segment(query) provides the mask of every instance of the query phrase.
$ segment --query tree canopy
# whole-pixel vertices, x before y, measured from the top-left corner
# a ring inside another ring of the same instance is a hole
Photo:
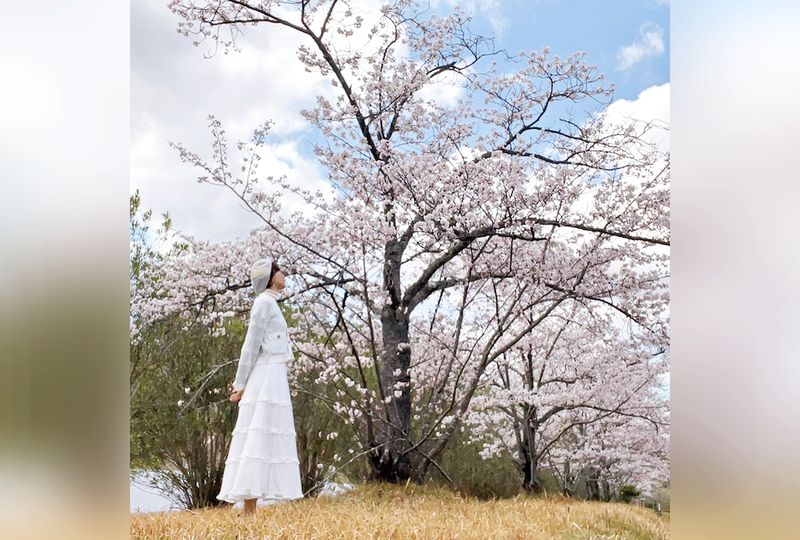
[[[637,452],[623,443],[650,429],[656,460],[667,459],[658,438],[668,423],[667,404],[657,389],[669,364],[668,260],[669,232],[669,157],[647,138],[653,122],[608,120],[605,111],[614,91],[580,53],[561,59],[545,50],[510,55],[495,49],[492,40],[473,34],[464,11],[426,18],[412,0],[397,0],[370,12],[363,3],[338,0],[173,1],[169,7],[182,18],[179,31],[235,49],[246,26],[298,33],[305,39],[296,60],[329,78],[338,93],[335,101],[319,96],[316,108],[301,112],[325,139],[315,151],[328,172],[332,193],[311,192],[259,171],[260,145],[269,134],[269,121],[255,129],[253,140],[237,144],[238,156],[232,158],[221,121],[210,117],[213,146],[210,160],[176,142],[180,158],[199,167],[202,182],[225,187],[265,224],[245,239],[215,245],[191,241],[192,249],[164,261],[162,278],[131,307],[146,320],[194,309],[207,321],[222,321],[250,308],[248,266],[265,255],[277,258],[291,272],[296,374],[312,373],[332,391],[323,401],[355,432],[358,450],[367,453],[373,476],[385,480],[423,479],[433,467],[446,475],[437,460],[457,431],[481,424],[480,437],[497,437],[523,466],[554,456],[569,433],[577,446],[581,437],[610,437],[604,451]],[[305,203],[304,211],[289,214],[280,205],[283,193],[296,193]],[[436,100],[437,90],[453,88],[459,97],[455,107]]]

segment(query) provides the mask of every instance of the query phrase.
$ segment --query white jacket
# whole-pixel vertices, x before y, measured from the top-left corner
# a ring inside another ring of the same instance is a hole
[[[246,384],[255,363],[272,363],[285,362],[292,357],[292,350],[288,335],[288,326],[277,303],[277,292],[268,288],[256,297],[250,313],[250,322],[240,356],[236,378],[233,385],[234,390],[243,390]]]

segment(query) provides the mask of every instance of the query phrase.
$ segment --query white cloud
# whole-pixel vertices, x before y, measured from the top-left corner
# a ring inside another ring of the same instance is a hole
[[[665,48],[663,39],[664,31],[659,25],[651,22],[646,22],[639,28],[639,34],[633,44],[621,48],[618,54],[619,62],[619,69],[628,69],[633,65],[648,57],[659,56],[665,52]]]
[[[640,92],[635,100],[616,100],[606,109],[604,118],[607,127],[629,125],[633,123],[635,128],[645,142],[655,144],[660,152],[670,152],[670,82],[662,85],[650,87]],[[586,212],[590,212],[594,204],[594,193],[587,191],[582,196],[577,206],[581,207]],[[670,249],[662,246],[650,246],[654,252],[668,254]],[[639,182],[647,178],[643,177],[637,180],[635,176],[626,176],[626,182]]]
[[[317,135],[298,111],[315,106],[317,95],[333,95],[334,89],[319,75],[306,73],[294,56],[299,40],[290,32],[281,32],[279,28],[259,32],[246,28],[241,40],[242,51],[225,54],[221,51],[210,60],[203,57],[211,46],[208,42],[193,48],[192,39],[178,35],[176,29],[179,18],[171,13],[162,0],[131,0],[131,108],[130,181],[131,191],[140,190],[143,208],[152,208],[157,215],[169,211],[177,229],[200,240],[218,241],[247,236],[253,228],[263,225],[259,219],[242,208],[236,197],[220,188],[196,183],[201,171],[180,161],[178,152],[169,146],[169,141],[178,142],[210,160],[212,142],[207,116],[213,113],[222,123],[227,135],[232,168],[235,172],[240,164],[236,143],[240,140],[249,140],[254,129],[268,120],[275,122],[263,150],[269,154],[262,160],[261,174],[308,180],[317,188],[322,180],[317,160],[298,157],[307,155]]]
[[[634,119],[642,125],[651,123],[652,127],[643,137],[650,142],[656,143],[661,151],[666,152],[670,151],[670,133],[669,129],[670,117],[670,82],[661,85],[650,87],[640,92],[635,100],[617,100],[608,107],[606,114],[609,122],[622,124]]]
[[[502,36],[505,29],[510,25],[508,20],[501,15],[502,0],[431,0],[430,5],[435,9],[444,6],[450,9],[459,6],[468,14],[474,14],[479,12],[490,24],[496,36]]]

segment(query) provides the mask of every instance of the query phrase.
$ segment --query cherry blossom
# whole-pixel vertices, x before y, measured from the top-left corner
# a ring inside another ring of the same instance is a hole
[[[398,0],[370,12],[363,3],[331,0],[172,0],[181,33],[236,49],[244,27],[262,24],[269,31],[298,32],[306,39],[297,60],[332,80],[338,98],[319,98],[316,107],[301,114],[326,138],[315,150],[330,179],[331,192],[310,191],[259,171],[260,151],[271,127],[267,121],[231,155],[221,121],[209,117],[213,141],[210,160],[174,142],[181,159],[201,169],[200,181],[225,187],[264,223],[246,239],[212,245],[187,238],[165,258],[158,275],[131,301],[134,324],[177,312],[211,322],[246,314],[252,302],[247,269],[257,258],[275,257],[289,273],[290,293],[281,301],[291,309],[292,335],[297,354],[290,377],[312,373],[331,409],[355,432],[360,448],[367,449],[374,476],[386,480],[423,479],[455,432],[468,426],[486,445],[486,456],[508,449],[520,456],[521,415],[541,414],[527,456],[563,468],[567,454],[611,478],[641,475],[597,456],[623,446],[619,440],[645,440],[643,432],[669,424],[657,387],[669,364],[669,159],[645,136],[656,124],[607,122],[603,112],[614,91],[580,53],[561,59],[545,49],[511,57],[469,30],[469,17],[461,11],[422,19],[415,1]],[[424,91],[437,85],[455,86],[461,97],[456,107],[444,107]],[[663,454],[655,438],[637,451],[623,448],[627,462]],[[290,213],[282,206],[282,196],[291,193],[303,200],[309,211]],[[595,107],[580,114],[574,105],[596,103]],[[570,448],[565,439],[567,432],[576,437]]]

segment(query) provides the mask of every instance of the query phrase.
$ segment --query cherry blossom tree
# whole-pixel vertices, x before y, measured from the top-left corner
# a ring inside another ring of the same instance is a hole
[[[204,170],[199,180],[227,188],[265,223],[246,240],[212,245],[194,242],[191,254],[169,260],[157,289],[135,309],[147,318],[201,306],[208,317],[224,318],[249,309],[247,267],[266,254],[280,259],[293,275],[294,338],[299,352],[293,372],[312,373],[334,393],[320,397],[351,426],[375,478],[391,481],[423,478],[470,412],[470,404],[494,378],[509,357],[520,357],[549,339],[542,330],[553,317],[565,322],[582,310],[599,316],[618,315],[645,351],[665,346],[669,231],[669,160],[645,136],[655,126],[648,122],[610,123],[604,116],[614,90],[579,53],[563,59],[537,50],[512,57],[470,31],[469,17],[460,11],[424,19],[413,0],[398,0],[371,11],[368,4],[339,0],[173,0],[170,8],[183,19],[178,30],[227,48],[238,48],[243,28],[258,25],[304,37],[297,61],[329,78],[338,95],[334,100],[319,96],[316,108],[302,112],[325,138],[315,151],[328,172],[333,194],[314,192],[259,172],[260,153],[270,123],[256,129],[252,141],[237,144],[243,166],[234,165],[221,122],[211,116],[212,160],[175,143],[182,159]],[[280,203],[287,192],[302,198],[308,210],[287,216]],[[444,87],[458,92],[458,105],[448,107],[434,98]],[[578,365],[586,358],[570,357]]]
[[[560,478],[563,491],[572,494],[579,472],[595,488],[588,493],[599,499],[598,477],[601,473],[608,493],[610,484],[616,488],[635,481],[649,489],[664,479],[666,455],[660,442],[668,431],[668,405],[661,379],[668,367],[665,347],[656,343],[627,338],[611,317],[574,307],[572,312],[552,317],[533,334],[520,341],[521,345],[498,359],[488,374],[490,382],[472,402],[467,419],[474,440],[484,440],[484,458],[506,451],[513,456],[524,476],[523,487],[528,491],[539,492],[542,488],[537,476],[541,467],[546,466]]]
[[[621,500],[624,486],[635,486],[642,497],[655,498],[659,491],[669,480],[669,423],[665,424],[658,429],[649,421],[631,417],[617,416],[606,417],[601,421],[583,425],[575,430],[575,438],[555,451],[549,460],[553,471],[565,471],[559,478],[566,493],[580,493],[581,483],[586,497],[598,500]]]

